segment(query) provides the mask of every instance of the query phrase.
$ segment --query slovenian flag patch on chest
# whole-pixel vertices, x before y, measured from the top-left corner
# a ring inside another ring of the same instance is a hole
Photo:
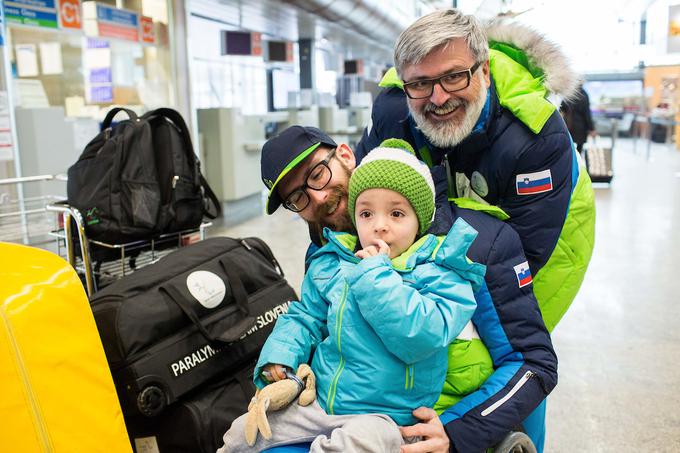
[[[514,270],[516,274],[518,282],[520,288],[532,283],[532,278],[529,266],[527,261],[523,262],[518,265],[514,266]]]
[[[551,173],[549,169],[543,171],[525,174],[518,174],[516,177],[516,189],[518,195],[531,195],[551,191],[553,188]]]

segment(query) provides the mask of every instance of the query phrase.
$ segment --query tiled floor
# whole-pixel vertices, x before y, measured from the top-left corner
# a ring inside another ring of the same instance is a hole
[[[631,140],[621,139],[617,142],[614,156],[615,178],[612,185],[595,189],[598,213],[595,251],[581,291],[552,336],[560,362],[559,385],[548,400],[548,433],[545,452],[680,452],[680,152],[655,144],[651,147],[651,160],[646,160],[646,143],[639,141],[636,154]],[[278,212],[272,216],[263,216],[229,229],[213,229],[212,234],[224,234],[238,237],[259,236],[269,243],[293,286],[299,291],[303,273],[303,258],[308,241],[305,223],[289,212]]]

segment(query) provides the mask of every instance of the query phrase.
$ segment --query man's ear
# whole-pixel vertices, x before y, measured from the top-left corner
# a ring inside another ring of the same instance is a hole
[[[356,166],[356,161],[354,153],[347,144],[341,143],[343,144],[339,144],[336,150],[336,157],[342,161],[349,170],[354,170]]]
[[[486,86],[488,89],[490,86],[490,71],[489,60],[487,59],[482,65],[482,71],[483,73]]]

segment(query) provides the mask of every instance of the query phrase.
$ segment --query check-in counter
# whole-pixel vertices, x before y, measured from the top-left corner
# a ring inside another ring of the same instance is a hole
[[[224,221],[228,224],[240,222],[261,214],[264,210],[261,194],[264,187],[261,181],[260,162],[261,149],[267,139],[293,124],[318,126],[318,111],[314,107],[310,109],[273,112],[260,115],[242,115],[240,108],[221,108],[199,109],[197,113],[202,155],[201,159],[203,172],[217,196],[223,202]]]

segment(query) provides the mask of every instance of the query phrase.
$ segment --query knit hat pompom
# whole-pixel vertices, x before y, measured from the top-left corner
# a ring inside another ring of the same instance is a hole
[[[415,156],[415,152],[412,146],[406,141],[402,139],[396,138],[390,138],[383,140],[379,146],[379,148],[396,148],[404,150]]]
[[[435,189],[429,168],[414,155],[413,150],[409,144],[407,151],[401,143],[398,147],[378,147],[369,152],[352,174],[349,183],[349,193],[348,208],[350,217],[355,225],[355,207],[358,196],[364,191],[369,189],[378,188],[393,190],[406,198],[414,209],[419,222],[419,235],[424,234],[429,228],[434,217],[435,207]],[[390,139],[390,141],[402,141],[397,139]]]

